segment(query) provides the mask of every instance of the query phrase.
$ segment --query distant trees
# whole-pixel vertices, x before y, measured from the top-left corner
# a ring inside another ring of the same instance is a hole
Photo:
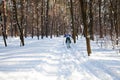
[[[21,45],[25,46],[23,45],[25,44],[24,40],[24,37],[31,36],[32,38],[36,35],[39,40],[40,36],[39,38],[40,35],[42,39],[49,36],[52,38],[52,36],[57,36],[65,34],[66,32],[72,34],[72,37],[74,42],[76,44],[78,35],[81,34],[86,38],[86,40],[88,55],[90,55],[91,51],[90,44],[90,40],[98,40],[98,42],[105,40],[103,39],[109,37],[109,41],[110,40],[116,44],[113,45],[119,45],[120,39],[120,0],[2,0],[2,2],[0,2],[0,13],[1,23],[0,21],[1,26],[0,27],[1,31],[0,35],[2,35],[4,40],[5,46],[7,46],[7,41],[6,43],[7,36],[19,36],[21,41]]]

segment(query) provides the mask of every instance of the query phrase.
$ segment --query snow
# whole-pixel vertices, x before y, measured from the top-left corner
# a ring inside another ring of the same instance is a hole
[[[3,42],[2,37],[0,37],[0,80],[120,80],[120,53],[118,53],[114,50],[109,48],[101,48],[97,45],[95,41],[92,41],[91,43],[92,53],[90,57],[87,56],[86,45],[85,39],[83,37],[79,37],[76,44],[71,43],[71,48],[69,49],[67,49],[65,44],[64,42],[64,38],[62,37],[54,37],[53,39],[47,38],[42,39],[38,40],[34,37],[33,39],[29,37],[27,38],[25,38],[25,46],[21,48],[19,42],[20,42],[19,38],[13,38],[9,37],[8,41],[7,39],[8,47],[4,47],[4,43]]]

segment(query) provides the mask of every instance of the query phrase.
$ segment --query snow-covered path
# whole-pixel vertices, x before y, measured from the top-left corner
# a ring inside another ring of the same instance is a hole
[[[62,37],[58,37],[58,38],[49,39],[45,39],[41,40],[33,39],[29,38],[25,39],[26,43],[27,44],[23,47],[19,47],[19,38],[9,39],[8,44],[9,46],[5,48],[4,46],[0,46],[0,80],[119,80],[120,78],[120,55],[116,54],[113,50],[109,49],[100,49],[94,42],[90,43],[92,44],[93,54],[89,57],[87,56],[86,51],[86,47],[85,40],[81,38],[78,40],[76,44],[72,44],[70,49],[67,49],[65,44],[63,43],[64,39]],[[0,44],[3,45],[3,44],[0,38]]]

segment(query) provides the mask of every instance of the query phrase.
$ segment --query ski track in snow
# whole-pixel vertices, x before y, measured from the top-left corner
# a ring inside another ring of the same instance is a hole
[[[77,45],[75,44],[71,44],[71,48],[70,49],[66,48],[65,42],[64,44],[63,42],[63,38],[44,39],[42,40],[33,40],[29,38],[24,47],[18,47],[17,44],[18,42],[16,38],[15,42],[11,40],[9,43],[12,46],[9,46],[6,48],[1,47],[0,54],[0,80],[43,80],[119,80],[120,78],[119,72],[120,74],[120,62],[118,66],[119,68],[117,68],[115,69],[119,71],[116,71],[104,63],[101,62],[103,61],[96,60],[92,57],[88,57],[86,53],[85,42],[85,41],[81,39],[77,42],[82,44],[82,46]],[[16,44],[12,45],[12,43],[13,42]],[[16,74],[18,74],[20,75],[14,75]],[[21,75],[19,74],[23,74],[24,75]],[[32,77],[29,76],[33,75],[32,76]]]

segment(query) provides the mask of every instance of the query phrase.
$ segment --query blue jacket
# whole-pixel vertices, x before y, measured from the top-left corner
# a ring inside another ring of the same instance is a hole
[[[71,37],[71,35],[69,34],[65,34],[64,37]]]

